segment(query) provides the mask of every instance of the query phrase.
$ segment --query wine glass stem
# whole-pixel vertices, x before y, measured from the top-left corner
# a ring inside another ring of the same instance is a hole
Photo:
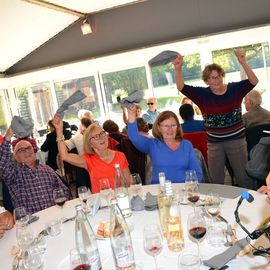
[[[153,258],[154,257],[155,264],[155,268],[158,269],[157,260],[156,256],[154,254]]]
[[[197,241],[198,255],[200,266],[202,263],[202,261],[200,249],[200,245],[199,241]]]
[[[61,209],[62,217],[63,221],[65,219],[64,215],[64,211],[62,206]]]

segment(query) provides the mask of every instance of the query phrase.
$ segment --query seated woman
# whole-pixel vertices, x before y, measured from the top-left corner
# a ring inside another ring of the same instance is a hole
[[[127,137],[127,135],[119,131],[119,127],[117,123],[116,123],[112,120],[106,120],[103,124],[103,129],[108,133],[110,137],[117,141],[120,145],[122,139],[126,137]]]
[[[159,183],[158,172],[165,172],[166,178],[174,182],[185,182],[185,170],[195,170],[200,182],[202,178],[202,171],[191,143],[188,141],[182,139],[183,132],[177,117],[172,111],[165,111],[160,113],[154,123],[152,131],[154,138],[144,136],[139,134],[136,122],[136,108],[132,105],[128,110],[128,136],[137,149],[149,155],[152,161],[152,166],[153,166],[151,183],[154,184]]]
[[[108,136],[104,130],[99,126],[95,123],[90,125],[85,131],[83,137],[83,141],[85,153],[82,155],[68,153],[65,145],[62,131],[62,127],[63,123],[59,115],[55,114],[53,122],[56,129],[58,145],[58,148],[61,159],[66,161],[76,166],[84,168],[88,171],[90,176],[92,189],[93,193],[99,192],[99,179],[105,178],[109,179],[111,188],[114,188],[114,171],[115,173],[114,164],[116,163],[120,164],[120,168],[121,168],[129,185],[130,176],[130,172],[128,167],[128,163],[124,154],[120,152],[112,150],[108,148]]]

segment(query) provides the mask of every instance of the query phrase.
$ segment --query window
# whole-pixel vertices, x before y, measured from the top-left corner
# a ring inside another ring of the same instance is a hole
[[[8,113],[7,102],[5,96],[5,94],[7,90],[0,90],[0,134],[4,135],[5,134],[7,129],[9,125],[8,120]]]

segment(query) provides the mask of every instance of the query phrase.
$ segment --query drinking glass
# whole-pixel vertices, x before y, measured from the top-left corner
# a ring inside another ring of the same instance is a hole
[[[200,268],[200,260],[198,256],[199,255],[193,254],[184,254],[186,253],[179,255],[178,264],[178,270],[199,270]]]
[[[99,180],[100,193],[102,197],[106,200],[106,206],[107,208],[110,204],[110,197],[112,189],[111,189],[109,180],[108,178],[104,178]]]
[[[210,215],[212,219],[212,223],[215,223],[216,221],[216,217],[220,212],[220,206],[221,202],[220,198],[217,194],[210,192],[208,193],[205,199],[205,208],[206,212]]]
[[[17,223],[16,230],[16,234],[17,242],[20,248],[24,251],[28,249],[33,241],[33,233],[30,226],[25,224],[20,223],[22,224]]]
[[[82,205],[84,210],[85,211],[89,210],[87,205],[87,201],[89,198],[91,194],[91,193],[88,187],[86,186],[82,186],[78,187],[78,194]]]
[[[65,219],[64,214],[63,207],[67,199],[63,189],[61,188],[57,188],[53,190],[53,197],[56,205],[60,206],[61,208],[62,218],[64,222]]]
[[[32,247],[32,246],[25,251],[22,257],[22,260],[24,267],[23,269],[32,270],[40,269],[40,268],[43,264],[43,260],[42,255],[36,247]]]
[[[15,208],[13,212],[14,218],[16,224],[27,224],[29,220],[29,216],[25,208],[26,207],[19,207]]]
[[[135,174],[131,174],[131,190],[133,195],[134,193],[134,196],[139,195],[143,195],[141,194],[142,190],[142,181],[140,175],[137,173],[133,173]]]
[[[195,211],[195,212],[189,215],[188,218],[187,227],[189,234],[193,240],[195,240],[197,244],[198,250],[198,255],[201,261],[201,256],[199,243],[202,241],[206,233],[207,229],[206,222],[201,212],[197,211]]]
[[[195,212],[195,208],[196,204],[200,198],[200,194],[199,190],[198,183],[197,181],[189,181],[189,180],[185,182],[185,195],[187,200],[192,204],[194,212]]]
[[[75,248],[71,250],[70,251],[70,260],[71,270],[90,270],[91,268],[91,266],[89,264],[86,256],[81,256],[76,248]]]
[[[144,250],[148,255],[153,256],[155,263],[155,269],[159,269],[158,267],[157,260],[156,256],[161,253],[162,247],[162,237],[161,232],[158,225],[156,224],[149,224],[151,225],[146,225],[144,226],[143,237]]]

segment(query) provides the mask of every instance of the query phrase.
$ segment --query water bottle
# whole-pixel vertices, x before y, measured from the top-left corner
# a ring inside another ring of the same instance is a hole
[[[128,189],[127,183],[124,175],[121,169],[119,164],[115,164],[115,169],[114,186],[114,190],[117,201],[117,203],[124,217],[127,218],[131,216],[132,214],[131,208],[130,205]]]
[[[97,247],[96,238],[91,226],[86,216],[83,211],[83,209],[81,205],[76,205],[75,209],[77,211],[75,223],[75,237],[76,247],[79,253],[81,260],[82,261],[84,265],[81,267],[85,267],[85,263],[86,261],[91,270],[98,270],[102,269],[99,252]],[[84,269],[88,269],[86,268],[81,268]]]
[[[110,224],[110,236],[111,246],[115,263],[116,270],[135,270],[135,263],[132,242],[128,226],[115,198],[114,197],[111,201]]]

